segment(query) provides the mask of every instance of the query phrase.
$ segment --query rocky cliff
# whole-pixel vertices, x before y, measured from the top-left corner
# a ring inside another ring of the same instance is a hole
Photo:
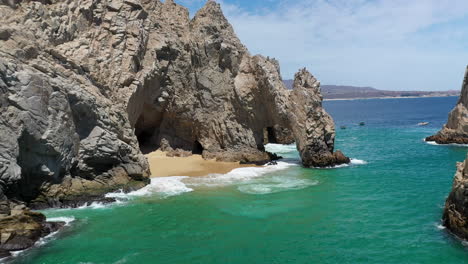
[[[468,184],[468,157],[465,161],[457,164],[457,171],[454,178],[452,189],[446,201],[443,217],[443,224],[453,233],[463,239],[468,239],[468,194],[467,190]],[[434,141],[440,144],[458,143],[463,144],[468,144],[468,67],[463,82],[461,94],[460,98],[456,106],[451,112],[447,123],[442,130],[437,133],[436,135],[426,138],[426,141]]]
[[[452,189],[446,201],[445,206],[443,217],[443,224],[452,232],[459,237],[463,239],[468,239],[468,197],[467,193],[468,181],[468,157],[465,161],[457,164],[457,171],[454,178]]]
[[[34,208],[57,206],[75,206],[90,200],[102,199],[104,193],[120,189],[128,190],[140,188],[148,183],[149,169],[143,153],[160,148],[167,151],[183,151],[227,161],[259,162],[272,159],[271,154],[264,152],[264,143],[289,143],[296,140],[305,167],[321,167],[350,162],[341,152],[334,153],[334,123],[323,109],[318,81],[306,69],[297,73],[293,91],[287,91],[282,81],[278,62],[274,59],[251,55],[236,36],[217,3],[210,1],[190,20],[187,9],[168,0],[163,3],[157,0],[23,0],[0,0],[0,199],[23,202]],[[11,217],[13,208],[7,201],[3,217]]]
[[[448,120],[446,124],[441,131],[439,131],[436,135],[426,138],[426,141],[435,141],[436,143],[443,144],[457,143],[458,144],[468,144],[468,66],[465,75],[462,86],[461,94],[458,102],[455,108],[450,112]]]

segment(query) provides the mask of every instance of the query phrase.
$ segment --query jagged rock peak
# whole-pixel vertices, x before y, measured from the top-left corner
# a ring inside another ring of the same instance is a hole
[[[296,87],[312,88],[316,89],[320,87],[320,82],[305,68],[301,68],[295,75],[295,77],[293,85],[293,89]]]
[[[205,4],[197,13],[198,16],[206,16],[223,17],[224,19],[224,15],[222,11],[221,5],[215,1],[211,0],[207,0]]]
[[[434,141],[440,144],[449,144],[451,143],[468,144],[468,67],[467,67],[463,81],[461,90],[461,94],[457,104],[454,109],[450,112],[447,123],[444,125],[443,129],[433,136],[427,137],[425,141]]]
[[[461,94],[458,103],[461,104],[462,104],[466,107],[468,107],[468,64],[465,71],[465,76],[463,80]]]
[[[288,91],[281,80],[278,61],[250,55],[238,38],[216,2],[210,1],[190,20],[187,9],[169,0],[164,3],[156,0],[100,0],[36,1],[0,0],[0,200],[16,199],[33,208],[65,206],[78,206],[88,201],[106,199],[103,194],[120,189],[128,191],[148,185],[150,173],[147,161],[143,153],[161,148],[179,150],[225,161],[264,162],[274,157],[264,151],[264,143],[275,143],[296,140],[304,166],[329,166],[345,162],[342,156],[333,154],[335,132],[332,118],[322,109],[318,81],[304,69],[297,74],[296,87],[292,92]]]
[[[214,1],[210,0],[199,10],[198,10],[193,19],[192,18],[193,23],[203,23],[212,25],[218,27],[223,28],[227,28],[234,33],[234,31],[231,25],[226,18],[223,12],[220,4]]]

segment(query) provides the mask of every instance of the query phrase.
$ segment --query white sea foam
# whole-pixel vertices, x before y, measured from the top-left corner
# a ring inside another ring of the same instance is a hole
[[[367,162],[363,160],[357,159],[351,159],[351,165],[363,165],[367,164]]]
[[[332,169],[348,167],[352,166],[365,165],[367,164],[367,161],[362,160],[358,159],[354,159],[352,158],[349,164],[342,164],[328,167],[322,168],[317,167],[317,169]]]
[[[269,152],[280,154],[284,153],[288,153],[292,152],[297,151],[296,144],[290,144],[286,145],[282,144],[276,144],[270,143],[265,145],[265,150]]]
[[[439,146],[449,146],[464,147],[468,147],[468,144],[459,144],[455,143],[445,144],[441,144],[437,143],[434,141],[426,141],[424,138],[423,141],[430,145]]]
[[[277,162],[277,165],[270,165],[259,167],[249,167],[237,168],[226,174],[211,174],[205,177],[195,177],[189,178],[184,181],[187,185],[191,187],[198,186],[208,186],[210,187],[231,185],[246,182],[272,172],[283,170],[289,168],[293,166],[298,166],[298,164],[290,162]]]
[[[443,230],[447,228],[441,224],[436,224],[436,228],[440,230]]]
[[[24,252],[28,250],[26,248],[25,250],[17,251],[11,251],[10,253],[12,257],[16,257],[20,255]],[[0,260],[2,260],[1,258]]]
[[[152,178],[150,184],[136,191],[128,193],[119,192],[115,193],[110,193],[106,195],[106,197],[119,199],[130,199],[135,197],[150,196],[154,194],[158,194],[164,197],[175,196],[184,193],[194,191],[190,188],[181,180],[188,178],[190,178],[186,176],[177,176],[173,177],[162,177]]]
[[[56,235],[61,231],[59,230],[56,231],[51,233],[44,237],[42,237],[37,241],[36,241],[34,245],[35,247],[39,247],[44,245],[53,240]],[[69,226],[74,220],[75,222],[75,217],[71,216],[67,217],[57,217],[47,218],[47,221],[52,222],[65,222],[65,226]],[[27,249],[24,250],[11,252],[12,257],[16,257],[29,250]]]
[[[107,204],[100,202],[93,202],[91,203],[86,203],[83,205],[76,208],[77,209],[102,209],[110,207],[113,203],[105,203]]]
[[[59,217],[47,218],[47,221],[52,222],[65,222],[65,226],[69,226],[74,220],[75,222],[75,217],[71,216],[69,217]]]
[[[305,188],[309,186],[317,184],[317,182],[305,179],[299,179],[288,177],[269,177],[265,178],[261,177],[269,173],[286,169],[295,166],[299,166],[299,164],[294,162],[284,162],[280,161],[275,165],[271,165],[259,167],[249,167],[237,168],[226,174],[211,174],[204,177],[189,177],[185,176],[163,177],[152,178],[150,184],[139,190],[128,193],[119,192],[106,194],[106,197],[118,199],[116,201],[131,199],[135,197],[159,195],[165,198],[193,191],[196,187],[215,187],[233,185],[241,185],[238,190],[248,193],[270,193],[282,191],[288,189],[298,189]]]
[[[304,189],[310,186],[318,185],[318,181],[308,179],[304,179],[288,177],[281,176],[279,177],[275,177],[267,179],[262,182],[248,184],[239,186],[238,190],[244,193],[253,194],[268,194],[275,193],[292,190],[297,190]]]

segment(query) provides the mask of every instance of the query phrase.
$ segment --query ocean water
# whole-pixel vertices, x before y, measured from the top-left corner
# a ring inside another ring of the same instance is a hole
[[[444,123],[458,98],[441,98],[329,101],[324,103],[327,110],[334,117],[337,127],[348,126],[345,130],[337,129],[337,147],[354,160],[350,166],[330,169],[303,169],[298,163],[298,154],[293,145],[267,145],[268,149],[286,157],[278,165],[262,168],[241,168],[224,175],[213,175],[204,178],[176,177],[154,179],[150,186],[130,194],[111,194],[120,201],[112,205],[93,204],[77,209],[43,211],[48,217],[69,221],[67,227],[62,231],[42,240],[37,247],[20,253],[11,263],[72,263],[205,263],[424,263],[468,263],[468,250],[461,242],[451,236],[440,224],[444,201],[450,190],[456,162],[464,159],[468,148],[457,146],[440,146],[428,144],[422,139],[436,132]],[[415,124],[425,121],[430,122],[430,126],[420,127]],[[356,124],[366,121],[366,126],[361,127]]]

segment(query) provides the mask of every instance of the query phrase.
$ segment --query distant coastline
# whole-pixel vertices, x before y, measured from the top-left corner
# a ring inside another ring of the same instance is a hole
[[[460,90],[432,91],[399,91],[381,90],[371,87],[362,87],[343,85],[321,85],[321,92],[325,100],[344,100],[367,99],[374,99],[397,98],[414,98],[437,97],[460,96]],[[292,89],[293,81],[291,80],[284,80],[284,84],[288,89]]]
[[[326,98],[322,101],[343,101],[362,100],[381,99],[405,99],[424,98],[437,98],[454,97],[458,97],[460,96],[452,95],[448,95],[446,96],[411,96],[387,97],[375,97],[355,98],[332,98],[326,99]]]

